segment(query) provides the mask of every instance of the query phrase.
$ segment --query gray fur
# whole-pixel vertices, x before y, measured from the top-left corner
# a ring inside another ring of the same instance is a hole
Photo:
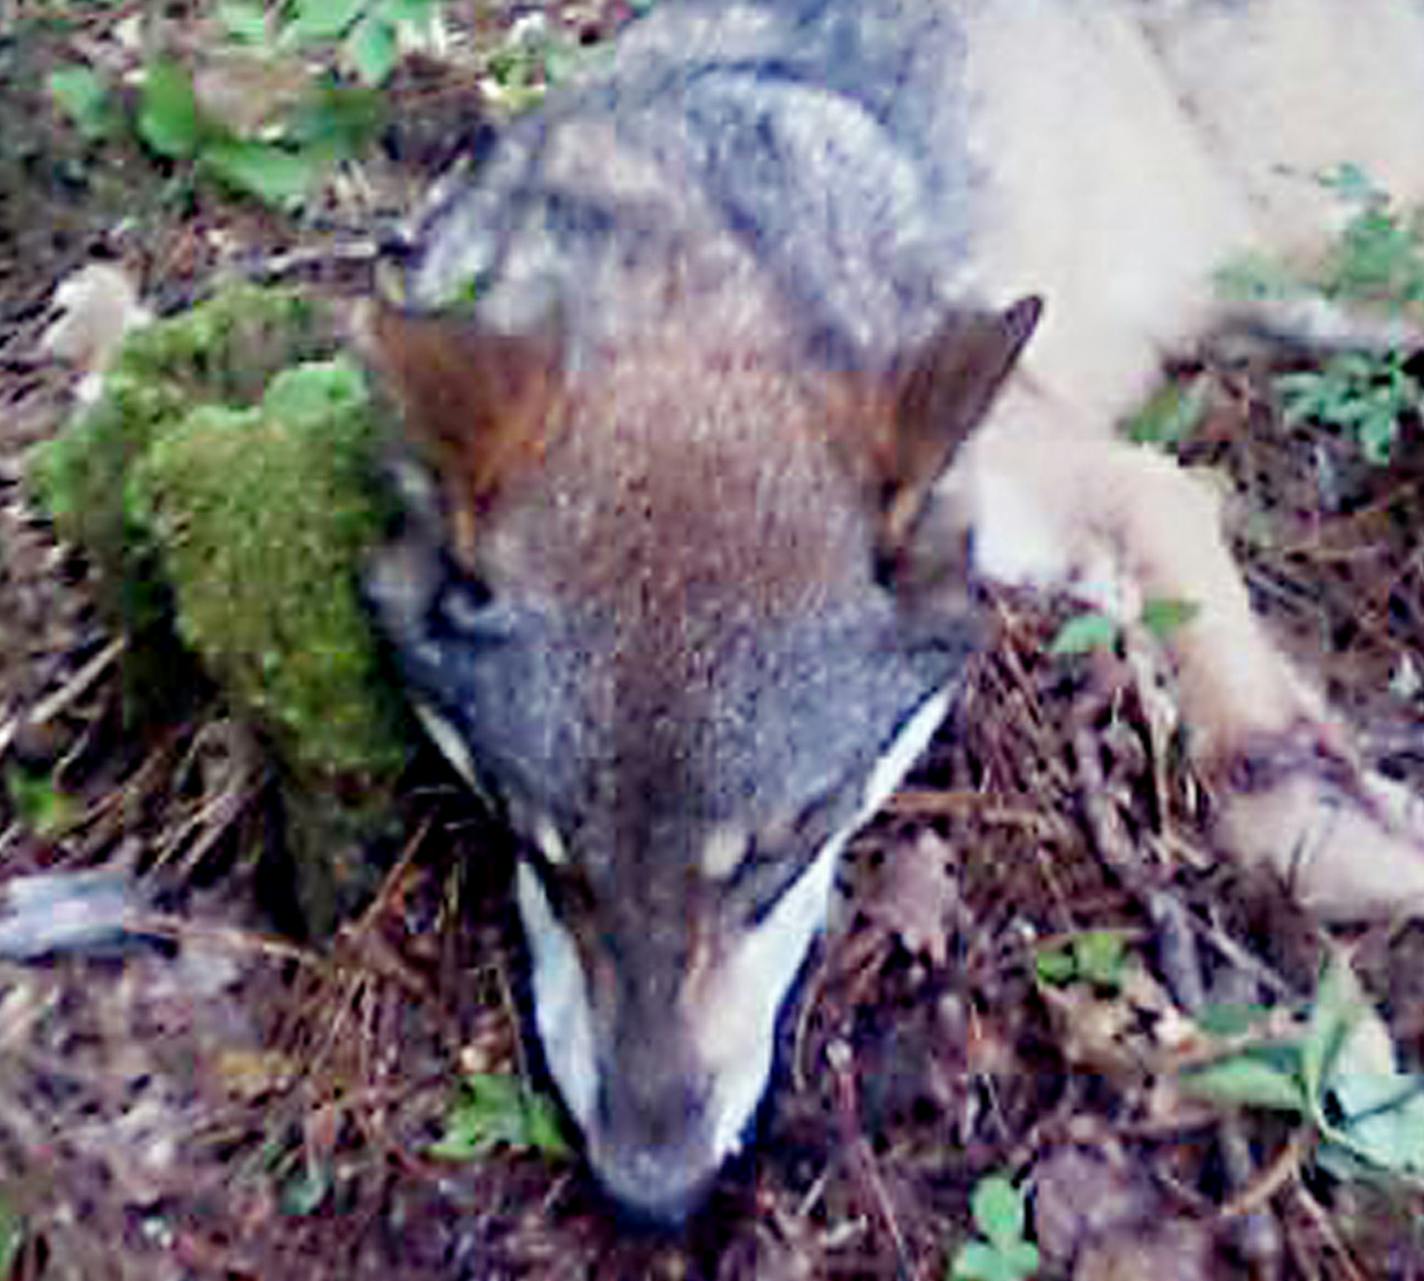
[[[966,108],[957,71],[962,45],[947,7],[929,0],[803,1],[786,4],[671,3],[622,37],[610,68],[512,128],[477,180],[434,214],[425,231],[426,248],[412,283],[415,299],[435,304],[475,282],[484,315],[517,328],[556,308],[576,339],[608,340],[656,321],[658,305],[637,286],[646,264],[676,260],[710,308],[742,293],[748,306],[790,302],[803,336],[842,360],[883,359],[924,335],[940,311],[968,239],[969,163],[961,145]]]

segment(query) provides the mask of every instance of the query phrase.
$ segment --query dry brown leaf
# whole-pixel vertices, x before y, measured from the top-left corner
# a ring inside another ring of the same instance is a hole
[[[218,121],[240,137],[249,137],[259,133],[263,127],[275,121],[310,92],[311,75],[298,61],[230,50],[208,56],[194,74],[193,88],[201,113],[208,118]]]
[[[69,275],[54,289],[53,304],[60,314],[41,339],[42,352],[76,367],[82,378],[76,394],[82,402],[91,403],[100,395],[103,373],[130,330],[149,321],[153,317],[140,303],[138,291],[128,274],[119,265],[93,261]]]
[[[1111,1235],[1091,1244],[1085,1249],[1073,1274],[1074,1281],[1193,1281],[1210,1281],[1214,1275],[1212,1242],[1208,1231],[1200,1224],[1187,1220],[1177,1219],[1120,1235]]]
[[[1048,1154],[1035,1168],[1033,1209],[1035,1238],[1049,1261],[1069,1265],[1086,1243],[1108,1234],[1139,1226],[1149,1217],[1155,1199],[1146,1180],[1100,1151],[1081,1146],[1061,1148]]]
[[[949,872],[950,849],[946,842],[932,830],[923,830],[912,846],[906,842],[889,857],[872,899],[865,906],[867,916],[897,939],[911,954],[928,958],[934,965],[944,965],[948,954],[947,926],[958,897],[955,883]]]

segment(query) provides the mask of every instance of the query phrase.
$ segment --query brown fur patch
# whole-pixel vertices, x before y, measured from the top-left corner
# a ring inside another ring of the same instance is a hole
[[[567,385],[564,402],[566,429],[548,455],[546,468],[510,498],[536,524],[521,541],[550,578],[581,599],[618,600],[632,615],[690,617],[703,601],[736,599],[761,617],[803,607],[867,559],[866,517],[855,479],[829,445],[832,434],[850,435],[867,408],[835,378],[793,374],[761,354],[689,343],[653,343],[621,351]]]

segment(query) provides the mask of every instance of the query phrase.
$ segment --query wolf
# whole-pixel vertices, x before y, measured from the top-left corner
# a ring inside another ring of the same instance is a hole
[[[1342,214],[1316,176],[1349,162],[1404,199],[1424,191],[1424,6],[1411,0],[667,0],[621,35],[612,56],[503,136],[424,216],[403,305],[375,304],[362,321],[364,347],[405,418],[404,523],[371,567],[367,590],[433,738],[520,838],[515,894],[531,957],[535,1023],[548,1065],[604,1190],[635,1217],[672,1225],[688,1216],[747,1133],[771,1073],[778,1018],[827,914],[841,849],[892,791],[946,717],[979,630],[970,584],[981,579],[1069,591],[1130,618],[1147,596],[1188,598],[1199,610],[1170,642],[1198,764],[1226,782],[1217,835],[1241,858],[1287,858],[1298,894],[1330,911],[1364,914],[1424,902],[1424,843],[1401,798],[1354,759],[1344,729],[1262,630],[1223,542],[1213,495],[1170,461],[1114,442],[1114,427],[1150,388],[1164,358],[1235,324],[1337,341],[1333,319],[1300,307],[1242,316],[1213,290],[1213,273],[1244,250],[1303,253],[1338,229]],[[1275,754],[1293,764],[1252,774],[1235,766]],[[1351,853],[1368,845],[1392,855],[1385,873]]]

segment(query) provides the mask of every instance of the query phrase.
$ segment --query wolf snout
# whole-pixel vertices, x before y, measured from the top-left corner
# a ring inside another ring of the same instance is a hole
[[[663,1116],[651,1132],[646,1125],[623,1127],[599,1124],[587,1135],[589,1163],[603,1192],[610,1198],[622,1217],[634,1224],[658,1230],[678,1229],[704,1201],[723,1161],[712,1140],[710,1126],[698,1123],[698,1110],[689,1097],[676,1115]]]
[[[602,1188],[628,1221],[656,1229],[674,1229],[690,1217],[704,1200],[726,1155],[718,1143],[712,1084],[705,1071],[687,1062],[683,1047],[660,1036],[656,1028],[644,1028],[634,1044],[626,1044],[615,1070],[605,1071],[595,1114],[586,1132],[589,1163]]]

